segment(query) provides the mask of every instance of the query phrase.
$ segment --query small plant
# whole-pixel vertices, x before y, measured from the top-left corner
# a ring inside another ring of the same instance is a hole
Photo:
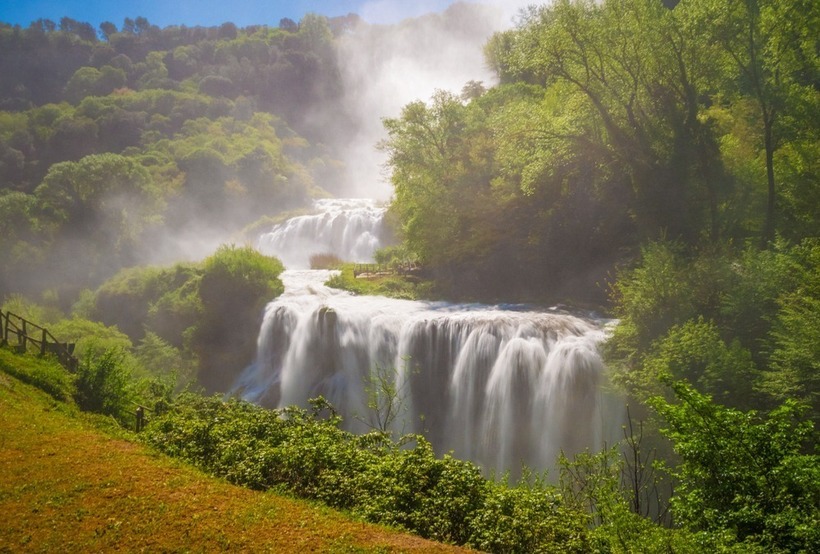
[[[357,418],[372,429],[384,433],[389,433],[393,428],[396,421],[404,416],[408,410],[407,400],[409,381],[401,379],[401,371],[394,367],[381,366],[377,364],[374,368],[364,379],[364,388],[368,412],[366,416]],[[407,359],[405,359],[403,371],[407,371]],[[404,427],[400,433],[404,435]]]

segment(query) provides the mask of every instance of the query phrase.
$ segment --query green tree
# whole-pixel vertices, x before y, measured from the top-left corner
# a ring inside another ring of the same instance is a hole
[[[61,270],[54,277],[61,287],[81,287],[90,283],[100,282],[121,267],[133,263],[144,231],[156,223],[164,205],[164,197],[157,189],[149,172],[134,159],[115,154],[107,153],[83,157],[79,162],[63,162],[53,165],[35,193],[38,203],[38,218],[48,226],[47,236],[51,249],[50,265]],[[84,264],[78,264],[77,259],[82,259]]]
[[[108,41],[111,36],[117,32],[117,28],[115,24],[109,21],[103,21],[99,26],[100,32],[104,40]]]
[[[406,361],[403,369],[378,365],[372,368],[364,378],[364,390],[367,413],[357,418],[372,429],[384,433],[391,433],[395,428],[395,424],[404,419],[409,409],[408,388],[410,383],[408,379],[402,379],[402,373],[408,371]],[[404,434],[405,430],[401,429],[400,434]]]
[[[114,225],[114,235],[107,237],[109,241],[116,243],[130,240],[162,206],[162,200],[147,170],[134,159],[116,154],[108,153],[84,157],[79,162],[63,162],[52,166],[42,183],[34,192],[45,215],[67,227],[84,231],[88,239],[101,237],[92,237],[91,233],[97,231],[107,223]]]
[[[219,248],[216,253],[205,260],[199,291],[203,312],[192,338],[193,348],[199,359],[198,381],[209,391],[227,391],[236,375],[251,362],[255,353],[256,341],[264,306],[285,290],[278,277],[284,268],[279,260],[262,255],[252,248],[225,245]]]
[[[642,359],[641,377],[650,389],[658,382],[670,378],[678,380],[685,379],[695,385],[699,391],[709,394],[721,403],[747,408],[758,404],[755,400],[754,385],[759,375],[750,353],[741,346],[737,340],[728,345],[722,339],[714,322],[706,322],[702,317],[695,321],[690,321],[674,327],[654,345],[651,351]]]
[[[764,417],[753,411],[743,412],[721,406],[682,381],[668,381],[679,402],[673,404],[657,396],[651,403],[666,422],[664,433],[670,438],[681,461],[674,472],[678,480],[673,505],[677,521],[697,531],[719,534],[732,532],[738,541],[773,552],[811,552],[820,547],[820,457],[803,450],[813,431],[812,424],[803,418],[803,412],[794,401],[788,401]]]
[[[73,74],[66,85],[64,92],[65,97],[72,103],[77,104],[88,96],[106,96],[116,89],[124,86],[126,82],[126,76],[124,70],[106,65],[99,69],[92,67],[81,67]]]
[[[816,109],[818,100],[815,84],[820,66],[816,52],[816,39],[820,23],[820,8],[817,3],[805,0],[725,0],[683,1],[680,6],[685,24],[698,29],[705,44],[715,45],[714,59],[722,65],[722,75],[727,75],[738,93],[753,99],[758,109],[758,121],[765,156],[766,208],[762,236],[765,242],[770,242],[775,238],[778,188],[775,172],[775,154],[786,135],[782,119],[796,95],[801,102],[808,97]]]
[[[719,183],[712,168],[717,152],[698,119],[700,67],[692,38],[683,33],[672,13],[659,2],[650,0],[614,0],[602,2],[562,0],[527,13],[510,46],[503,39],[493,50],[502,60],[497,63],[520,77],[544,85],[563,82],[588,102],[593,120],[585,123],[599,128],[596,147],[609,150],[629,177],[635,197],[630,204],[635,219],[645,236],[652,236],[660,229],[667,229],[670,236],[694,240],[704,221],[708,221],[711,234],[716,236],[719,204]]]
[[[406,105],[399,118],[383,121],[389,137],[380,147],[388,154],[396,197],[392,207],[401,223],[401,231],[408,248],[421,262],[438,269],[460,267],[478,269],[492,244],[492,235],[496,222],[491,215],[494,205],[490,184],[494,154],[490,138],[491,129],[481,121],[485,116],[480,106],[465,106],[456,95],[439,90],[434,94],[429,106],[420,101]]]
[[[76,71],[66,85],[64,93],[68,100],[72,102],[77,103],[85,97],[91,95],[95,92],[97,83],[101,77],[101,73],[97,68],[91,67],[82,67]]]
[[[790,266],[797,282],[793,290],[784,293],[779,299],[779,309],[773,323],[769,341],[771,351],[769,371],[764,372],[761,388],[779,402],[789,399],[797,399],[807,404],[810,410],[809,415],[816,425],[820,423],[820,246],[814,241],[807,241],[795,250],[802,258],[802,263]]]

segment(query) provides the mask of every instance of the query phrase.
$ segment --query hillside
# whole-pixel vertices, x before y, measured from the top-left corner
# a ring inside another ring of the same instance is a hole
[[[5,515],[0,531],[0,552],[45,551],[83,552],[102,551],[201,551],[344,552],[377,551],[448,552],[456,549],[346,518],[339,513],[303,502],[233,486],[154,453],[141,445],[105,434],[90,419],[71,406],[60,402],[0,371],[0,512]]]

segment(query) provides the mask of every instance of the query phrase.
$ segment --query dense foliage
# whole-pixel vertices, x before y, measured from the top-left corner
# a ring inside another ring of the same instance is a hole
[[[524,11],[517,28],[495,35],[486,46],[487,61],[497,70],[501,84],[488,90],[472,82],[458,96],[442,90],[429,101],[407,104],[400,117],[385,121],[389,136],[385,143],[396,194],[392,209],[397,214],[407,248],[454,288],[486,294],[525,291],[532,295],[591,297],[603,302],[606,291],[602,285],[615,264],[636,254],[642,243],[664,237],[692,245],[754,239],[765,244],[779,234],[791,242],[817,235],[817,171],[820,64],[816,49],[820,18],[816,2],[684,0],[669,10],[658,0],[558,1]]]
[[[639,506],[655,481],[635,478],[635,466],[614,450],[562,461],[560,486],[529,475],[516,485],[486,479],[472,463],[436,456],[423,436],[408,436],[395,443],[384,431],[357,435],[340,430],[341,420],[323,399],[314,400],[311,412],[294,407],[271,411],[241,401],[186,395],[179,397],[169,412],[151,422],[143,438],[161,451],[191,462],[230,481],[257,489],[275,489],[322,501],[376,522],[398,526],[437,540],[468,545],[490,552],[700,552],[705,548],[741,552],[811,552],[820,544],[817,532],[820,464],[817,457],[801,453],[811,424],[802,422],[794,403],[787,403],[766,417],[721,407],[681,382],[671,382],[675,402],[657,398],[652,403],[668,423],[668,433],[684,462],[675,471],[680,492],[673,499],[674,530],[655,523]],[[639,442],[635,442],[635,455],[646,461]]]
[[[82,407],[128,420],[133,407],[130,402],[142,394],[150,402],[168,399],[172,393],[188,386],[213,391],[228,391],[234,378],[253,358],[264,306],[284,290],[279,275],[284,269],[278,260],[263,255],[249,247],[223,246],[201,263],[182,263],[167,267],[146,267],[123,270],[105,283],[95,292],[87,291],[82,300],[76,304],[70,317],[57,310],[33,304],[18,296],[13,296],[3,305],[4,309],[45,326],[61,341],[73,343],[81,365],[72,383],[77,392],[70,392]]]
[[[717,535],[730,529],[739,541],[771,551],[786,552],[812,552],[820,546],[820,458],[802,452],[812,430],[812,424],[802,417],[804,411],[793,401],[787,402],[762,419],[753,411],[745,413],[717,405],[684,383],[675,382],[671,384],[681,401],[675,406],[655,398],[653,404],[666,422],[665,432],[671,438],[681,462],[675,471],[679,484],[673,499],[674,513],[680,524]]]
[[[99,35],[90,25],[64,17],[58,24],[40,19],[24,29],[0,23],[0,229],[0,250],[5,262],[0,270],[0,292],[36,294],[48,289],[58,290],[65,309],[80,289],[97,286],[125,266],[206,255],[201,246],[232,235],[256,219],[304,205],[315,192],[314,177],[324,178],[322,167],[333,165],[326,148],[311,144],[318,139],[314,106],[323,105],[332,111],[340,85],[333,36],[356,20],[308,15],[298,24],[290,22],[279,28],[261,26],[239,29],[230,22],[215,28],[156,27],[143,18],[127,19],[120,29],[108,22],[101,24]]]
[[[489,89],[469,82],[460,96],[440,90],[430,101],[407,104],[400,117],[385,121],[389,136],[382,146],[388,154],[396,194],[391,210],[399,222],[404,248],[436,276],[438,284],[467,295],[593,300],[606,305],[619,322],[605,352],[615,380],[650,421],[646,435],[672,469],[672,515],[704,549],[737,545],[742,551],[813,551],[818,547],[817,455],[819,327],[818,322],[818,154],[820,146],[820,9],[815,1],[682,0],[670,8],[655,0],[561,0],[523,11],[516,28],[494,35],[484,50],[501,83]],[[631,532],[652,527],[617,508],[598,516],[615,527],[626,552]],[[597,457],[571,473],[589,485],[601,482],[611,464]],[[591,506],[606,507],[629,483],[585,497]],[[643,540],[673,551],[688,550],[663,534]],[[673,444],[663,443],[659,427]]]
[[[124,270],[102,285],[93,296],[89,310],[90,317],[121,329],[137,346],[136,353],[143,365],[152,367],[155,375],[173,376],[183,382],[193,379],[208,391],[227,391],[237,373],[254,358],[258,330],[264,306],[284,290],[278,277],[284,268],[278,260],[263,255],[249,247],[223,246],[199,264],[184,263],[164,268],[149,267]]]
[[[485,480],[475,465],[449,457],[437,458],[428,442],[421,436],[405,437],[400,444],[392,442],[386,434],[377,432],[357,436],[339,429],[340,419],[322,399],[315,401],[312,412],[293,407],[274,412],[243,402],[193,396],[180,397],[168,414],[151,422],[144,436],[156,448],[192,462],[235,483],[259,489],[273,488],[320,500],[332,506],[346,509],[371,521],[402,527],[429,538],[459,544],[467,544],[497,552],[584,552],[587,548],[584,513],[562,505],[557,491],[540,487],[511,488]]]

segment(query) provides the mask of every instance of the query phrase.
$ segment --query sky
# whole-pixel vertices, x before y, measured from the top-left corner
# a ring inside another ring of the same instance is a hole
[[[66,16],[81,22],[91,23],[96,29],[102,21],[109,21],[121,27],[124,18],[146,17],[150,23],[163,27],[171,25],[202,26],[213,26],[229,21],[241,27],[253,24],[263,24],[277,26],[282,18],[289,18],[297,22],[307,13],[315,13],[332,17],[355,12],[370,23],[394,23],[409,17],[416,17],[425,13],[442,11],[457,0],[0,0],[0,21],[25,26],[39,18],[50,19],[58,23],[61,17]]]

